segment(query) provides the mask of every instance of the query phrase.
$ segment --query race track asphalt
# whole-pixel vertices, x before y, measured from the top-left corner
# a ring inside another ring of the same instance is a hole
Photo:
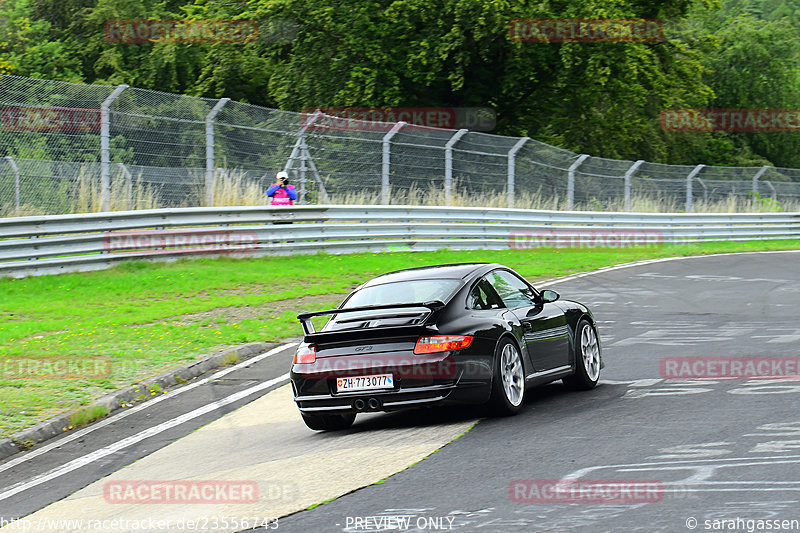
[[[246,510],[264,515],[294,513],[275,522],[278,531],[464,531],[633,532],[744,531],[768,524],[757,520],[800,520],[800,382],[792,379],[708,379],[679,379],[664,372],[675,365],[701,357],[756,363],[770,357],[773,371],[790,372],[800,357],[800,253],[780,252],[697,257],[617,268],[542,284],[589,306],[598,320],[605,364],[599,387],[589,392],[567,392],[558,382],[530,391],[523,411],[515,417],[476,419],[486,414],[480,409],[434,409],[359,417],[351,431],[328,434],[307,431],[295,411],[282,409],[291,400],[279,379],[288,369],[291,347],[170,401],[159,409],[147,410],[15,466],[0,461],[0,518],[144,516],[153,508],[109,505],[97,500],[107,479],[153,479],[160,463],[169,478],[195,479],[225,473],[245,478],[248,466],[257,465],[270,487],[278,487],[281,501],[260,501]],[[214,401],[265,383],[271,385],[93,461],[81,458]],[[75,461],[85,461],[70,472],[3,498],[3,493]],[[543,490],[559,480],[571,483],[571,498]],[[616,502],[591,500],[609,489],[618,491]],[[222,459],[219,470],[208,467],[216,459],[209,447]],[[308,501],[320,502],[337,498],[308,511]],[[307,463],[316,450],[319,463]]]

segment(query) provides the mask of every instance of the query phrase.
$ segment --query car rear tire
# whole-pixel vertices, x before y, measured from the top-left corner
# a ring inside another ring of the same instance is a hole
[[[573,390],[589,390],[595,387],[599,379],[600,369],[600,349],[595,329],[587,319],[581,319],[578,324],[574,345],[575,372],[562,380],[567,387]]]
[[[340,415],[309,415],[301,413],[304,422],[310,429],[318,431],[330,431],[347,429],[352,425],[356,417],[355,413]]]
[[[504,338],[498,343],[494,360],[494,370],[492,382],[492,391],[489,401],[489,405],[494,415],[505,416],[514,415],[520,411],[525,399],[525,380],[524,369],[521,354],[515,343],[508,338]]]

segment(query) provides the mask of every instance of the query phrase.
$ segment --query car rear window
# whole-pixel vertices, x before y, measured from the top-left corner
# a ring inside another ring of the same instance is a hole
[[[418,280],[402,281],[371,286],[362,289],[353,294],[342,307],[347,308],[366,306],[411,303],[421,303],[436,300],[446,302],[460,286],[461,281],[453,279],[444,279],[440,280]]]

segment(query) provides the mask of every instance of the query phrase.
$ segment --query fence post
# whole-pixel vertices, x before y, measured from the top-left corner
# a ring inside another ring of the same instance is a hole
[[[215,137],[214,120],[216,116],[221,110],[230,100],[230,98],[221,98],[205,117],[206,166],[205,182],[206,200],[206,205],[211,207],[213,203],[215,174]]]
[[[18,167],[15,161],[12,156],[5,156],[5,159],[11,168],[14,175],[14,196],[15,214],[19,215],[20,207],[20,176]]]
[[[302,125],[298,134],[298,138],[283,169],[288,174],[292,168],[295,160],[301,152],[302,149],[305,144],[305,134],[308,128],[312,126],[317,119],[322,114],[321,110],[317,109]]]
[[[132,176],[130,172],[124,164],[120,162],[121,163],[116,163],[122,171],[126,179],[126,186],[128,193],[128,209],[133,209],[132,200]]]
[[[508,208],[514,208],[515,186],[515,158],[517,153],[530,138],[528,137],[523,137],[517,141],[517,143],[509,150],[507,166],[508,170],[507,180],[507,193],[508,197],[507,202]]]
[[[326,190],[324,184],[319,175],[319,172],[308,150],[307,143],[306,145],[304,141],[304,148],[305,160],[308,165],[309,169],[314,174],[315,180],[319,187],[319,199],[324,203],[329,203],[330,201]]]
[[[631,211],[631,180],[632,176],[644,162],[644,160],[638,160],[632,164],[632,165],[626,172],[624,175],[624,209],[626,212]]]
[[[288,174],[294,165],[294,162],[298,156],[301,158],[300,178],[298,180],[300,187],[298,190],[298,204],[304,203],[305,189],[305,174],[307,169],[306,164],[310,158],[310,154],[305,139],[307,129],[312,126],[319,116],[323,114],[321,110],[317,109],[302,125],[298,134],[298,138],[283,169]]]
[[[385,205],[389,204],[390,186],[390,142],[392,138],[402,127],[406,125],[406,122],[400,121],[395,124],[384,136],[382,139],[382,159],[381,182],[381,204]]]
[[[690,213],[692,210],[692,197],[693,191],[692,186],[693,180],[699,173],[705,165],[703,164],[699,164],[688,174],[686,184],[686,213]]]
[[[754,198],[758,195],[759,190],[758,185],[759,180],[764,173],[771,167],[767,165],[761,167],[753,177],[752,180],[752,191]]]
[[[764,180],[763,183],[767,184],[771,190],[771,198],[773,201],[777,201],[777,193],[775,188],[772,183],[768,180]]]
[[[298,204],[302,204],[305,203],[306,189],[306,172],[308,168],[307,162],[310,157],[305,140],[305,135],[303,135],[300,150],[299,188],[298,195]]]
[[[708,189],[703,180],[699,178],[696,178],[696,180],[703,188],[703,194],[704,202],[707,202],[708,198]]]
[[[590,156],[586,154],[581,154],[575,162],[567,169],[568,173],[567,195],[568,199],[568,210],[573,210],[574,206],[575,173],[575,170]]]
[[[101,184],[101,211],[110,211],[110,106],[129,85],[122,84],[117,86],[101,105]]]
[[[468,129],[460,129],[449,139],[445,146],[445,205],[450,206],[452,203],[452,164],[453,166],[452,153],[453,147],[463,135],[467,133]]]

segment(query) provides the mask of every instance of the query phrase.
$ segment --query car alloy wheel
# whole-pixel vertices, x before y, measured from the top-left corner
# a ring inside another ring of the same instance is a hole
[[[597,381],[600,373],[600,357],[599,346],[596,334],[592,326],[588,323],[584,323],[581,333],[580,342],[580,348],[584,367],[587,377],[592,381]]]
[[[522,402],[524,393],[524,375],[522,363],[519,352],[512,343],[508,343],[503,348],[501,355],[500,369],[502,383],[506,398],[511,405],[515,407],[519,406]]]

